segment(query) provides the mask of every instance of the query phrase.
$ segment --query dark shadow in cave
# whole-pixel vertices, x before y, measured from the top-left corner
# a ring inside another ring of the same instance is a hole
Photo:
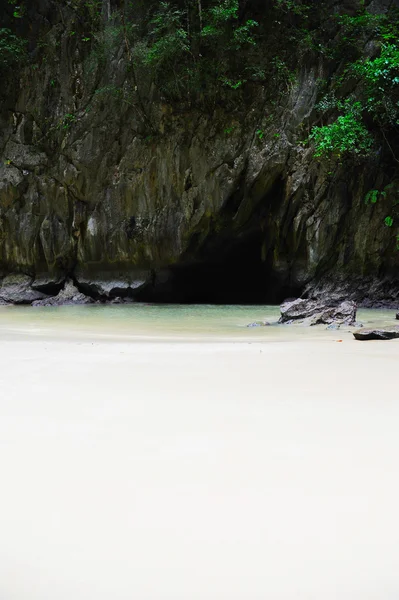
[[[167,303],[208,304],[277,304],[288,297],[299,296],[302,290],[277,276],[270,267],[271,257],[261,250],[265,235],[258,229],[254,231],[232,235],[208,250],[200,261],[189,261],[171,268],[166,272],[157,275],[152,286],[142,291],[138,299],[144,301]]]

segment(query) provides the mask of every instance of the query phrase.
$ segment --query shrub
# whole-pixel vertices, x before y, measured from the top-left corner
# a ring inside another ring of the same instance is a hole
[[[352,68],[353,72],[362,79],[365,87],[366,97],[365,107],[376,120],[382,124],[397,125],[399,122],[399,47],[394,44],[382,44],[380,55],[376,58],[357,62]]]
[[[26,50],[26,41],[15,35],[9,29],[1,28],[0,31],[0,71],[6,71],[10,70],[19,64],[25,61],[27,57]]]
[[[333,157],[340,158],[351,155],[360,156],[366,156],[370,153],[373,143],[373,138],[361,120],[361,116],[359,112],[359,106],[355,105],[347,114],[339,116],[334,122],[328,125],[319,127],[313,127],[310,137],[315,143],[315,156],[331,158]]]

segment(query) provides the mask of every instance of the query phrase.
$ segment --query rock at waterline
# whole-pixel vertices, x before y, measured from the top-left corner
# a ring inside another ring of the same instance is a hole
[[[31,285],[33,281],[32,277],[22,274],[12,274],[5,277],[2,282],[0,289],[0,298],[1,304],[13,303],[14,304],[29,304],[34,301],[46,299],[48,296],[42,292],[32,289]]]
[[[113,298],[109,303],[113,305],[128,304],[134,303],[136,301],[132,298],[130,297],[115,297],[117,298]]]
[[[321,324],[337,324],[350,326],[355,324],[356,320],[357,305],[351,301],[345,301],[337,306],[330,306],[323,302],[316,300],[297,299],[292,301],[288,301],[282,304],[281,309],[281,316],[279,322],[285,324],[300,323],[311,326]]]
[[[399,312],[397,313],[396,314],[396,319],[399,320]]]
[[[90,304],[94,302],[92,298],[86,296],[78,290],[70,280],[67,281],[63,290],[61,290],[57,296],[36,301],[31,304],[34,306],[49,306],[74,305],[79,305]]]
[[[359,331],[354,332],[353,334],[356,340],[362,341],[375,340],[389,340],[399,338],[399,326],[397,326],[387,329],[367,329]]]
[[[263,327],[271,326],[269,325],[271,324],[265,321],[257,321],[247,325],[248,328],[252,328]]]

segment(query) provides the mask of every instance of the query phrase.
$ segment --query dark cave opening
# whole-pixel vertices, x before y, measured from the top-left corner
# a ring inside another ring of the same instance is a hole
[[[299,296],[303,290],[297,286],[291,285],[287,273],[283,276],[276,274],[271,266],[272,249],[266,252],[264,248],[264,233],[259,230],[237,234],[228,238],[203,252],[200,260],[183,262],[156,276],[153,285],[141,294],[141,300],[163,303],[216,304],[278,304],[288,297]]]

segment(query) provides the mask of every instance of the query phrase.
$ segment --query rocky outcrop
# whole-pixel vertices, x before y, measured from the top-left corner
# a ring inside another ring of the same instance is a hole
[[[24,304],[31,304],[33,301],[42,300],[49,297],[43,293],[35,290],[31,287],[33,280],[31,277],[19,274],[13,274],[5,277],[2,282],[0,289],[0,299],[3,303]]]
[[[383,329],[366,329],[357,331],[353,333],[355,339],[359,341],[378,340],[390,340],[399,338],[399,326]]]
[[[365,205],[364,197],[370,189],[381,190],[389,182],[384,170],[384,158],[377,152],[364,164],[321,163],[302,141],[316,120],[315,109],[322,81],[331,76],[332,64],[307,56],[299,60],[296,73],[283,88],[252,83],[233,109],[218,101],[204,111],[192,106],[166,103],[152,83],[143,82],[129,90],[124,42],[108,53],[105,62],[78,39],[76,15],[70,2],[57,11],[45,0],[40,3],[38,19],[31,28],[40,38],[45,55],[38,69],[26,68],[0,114],[0,275],[18,272],[37,280],[48,280],[54,288],[71,276],[81,289],[99,300],[121,297],[186,301],[251,301],[277,303],[288,296],[306,295],[323,300],[335,294],[337,303],[345,298],[370,306],[388,302],[399,305],[399,256],[392,228],[383,225],[394,197]],[[40,300],[25,288],[25,294],[6,295],[11,301]]]
[[[386,277],[388,276],[374,277],[357,275],[350,278],[346,277],[344,272],[335,274],[337,275],[332,279],[324,276],[317,280],[313,280],[306,287],[304,293],[305,295],[324,302],[336,304],[344,300],[350,300],[355,302],[364,308],[375,308],[396,309],[399,303],[399,286],[397,281],[394,276]],[[392,260],[396,259],[396,255],[392,255]]]
[[[50,306],[73,305],[81,305],[90,304],[94,302],[94,300],[80,292],[74,285],[72,281],[67,281],[64,288],[59,292],[57,296],[52,297],[48,297],[45,299],[37,300],[32,303],[33,306]]]
[[[330,324],[353,326],[356,322],[356,316],[357,308],[355,303],[350,301],[346,301],[334,307],[323,304],[321,301],[315,300],[296,299],[285,302],[281,307],[281,316],[279,322],[283,324],[301,323],[310,326],[322,324],[332,325]]]

